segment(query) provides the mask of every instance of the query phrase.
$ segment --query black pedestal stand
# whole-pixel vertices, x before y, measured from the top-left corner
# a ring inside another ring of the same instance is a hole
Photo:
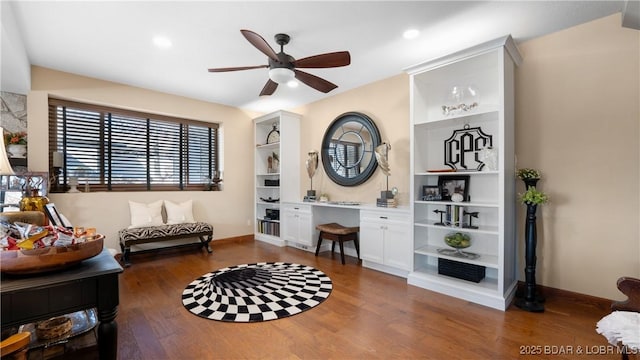
[[[524,298],[520,298],[516,300],[515,305],[524,310],[532,312],[544,312],[544,306],[536,295],[536,282],[535,278],[536,264],[536,248],[537,244],[536,221],[536,217],[537,205],[527,203],[527,212],[525,232],[525,293]]]

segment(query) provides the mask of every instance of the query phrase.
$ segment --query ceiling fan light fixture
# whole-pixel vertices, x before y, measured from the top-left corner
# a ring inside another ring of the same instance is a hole
[[[298,81],[295,80],[291,80],[287,82],[287,86],[291,88],[297,88],[299,85]]]
[[[403,33],[403,37],[408,40],[417,38],[419,36],[420,32],[418,29],[412,28],[407,30]]]
[[[292,69],[286,68],[274,68],[269,70],[269,78],[273,81],[279,84],[287,84],[288,82],[293,80],[295,76],[295,74]]]
[[[162,36],[156,36],[153,38],[153,42],[156,47],[164,49],[170,48],[172,46],[172,42],[168,37]]]

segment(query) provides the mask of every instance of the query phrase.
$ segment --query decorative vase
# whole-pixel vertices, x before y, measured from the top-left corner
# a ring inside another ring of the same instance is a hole
[[[45,209],[45,205],[49,203],[49,199],[47,197],[39,195],[39,189],[31,189],[31,196],[24,196],[20,201],[19,205],[20,211],[39,211],[44,212]]]
[[[21,144],[8,144],[6,148],[8,157],[13,158],[26,158],[27,150],[27,145]]]
[[[77,177],[69,177],[69,183],[70,189],[66,192],[71,193],[77,193],[81,192],[77,189],[78,184],[78,180]]]
[[[523,298],[517,299],[515,305],[522,309],[533,312],[544,312],[544,306],[541,302],[541,299],[536,296],[536,282],[535,277],[537,256],[536,258],[537,235],[536,228],[536,220],[537,204],[530,203],[526,203],[527,209],[525,231],[525,294]],[[539,179],[531,179],[536,181]]]
[[[541,179],[538,178],[527,178],[523,179],[523,181],[525,184],[527,190],[532,187],[536,187],[537,182]]]

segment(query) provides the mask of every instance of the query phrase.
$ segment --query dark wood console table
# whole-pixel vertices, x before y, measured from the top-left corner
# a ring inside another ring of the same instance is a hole
[[[99,321],[98,330],[98,344],[100,359],[116,359],[117,353],[117,325],[115,320],[119,303],[119,293],[118,276],[123,270],[119,264],[105,248],[100,254],[68,269],[39,275],[25,276],[2,276],[0,282],[1,304],[1,325],[3,329],[73,312],[96,307]]]

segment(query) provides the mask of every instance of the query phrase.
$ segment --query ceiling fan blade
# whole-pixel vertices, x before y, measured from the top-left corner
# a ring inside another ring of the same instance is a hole
[[[209,72],[224,72],[235,71],[246,70],[262,68],[268,68],[268,65],[259,65],[257,66],[252,66],[236,67],[220,68],[216,68],[208,69]]]
[[[255,47],[274,61],[278,61],[277,55],[264,38],[263,38],[258,34],[252,31],[243,29],[241,32],[246,39]]]
[[[324,68],[339,67],[346,66],[350,64],[350,53],[347,51],[342,51],[340,52],[336,52],[321,54],[300,59],[294,62],[294,66],[298,68]]]
[[[328,81],[314,75],[298,70],[294,69],[295,74],[295,78],[299,80],[309,86],[315,89],[324,93],[327,93],[336,88],[338,86]]]
[[[260,93],[260,96],[267,95],[272,95],[275,91],[277,89],[278,85],[277,83],[269,79],[265,85]]]

